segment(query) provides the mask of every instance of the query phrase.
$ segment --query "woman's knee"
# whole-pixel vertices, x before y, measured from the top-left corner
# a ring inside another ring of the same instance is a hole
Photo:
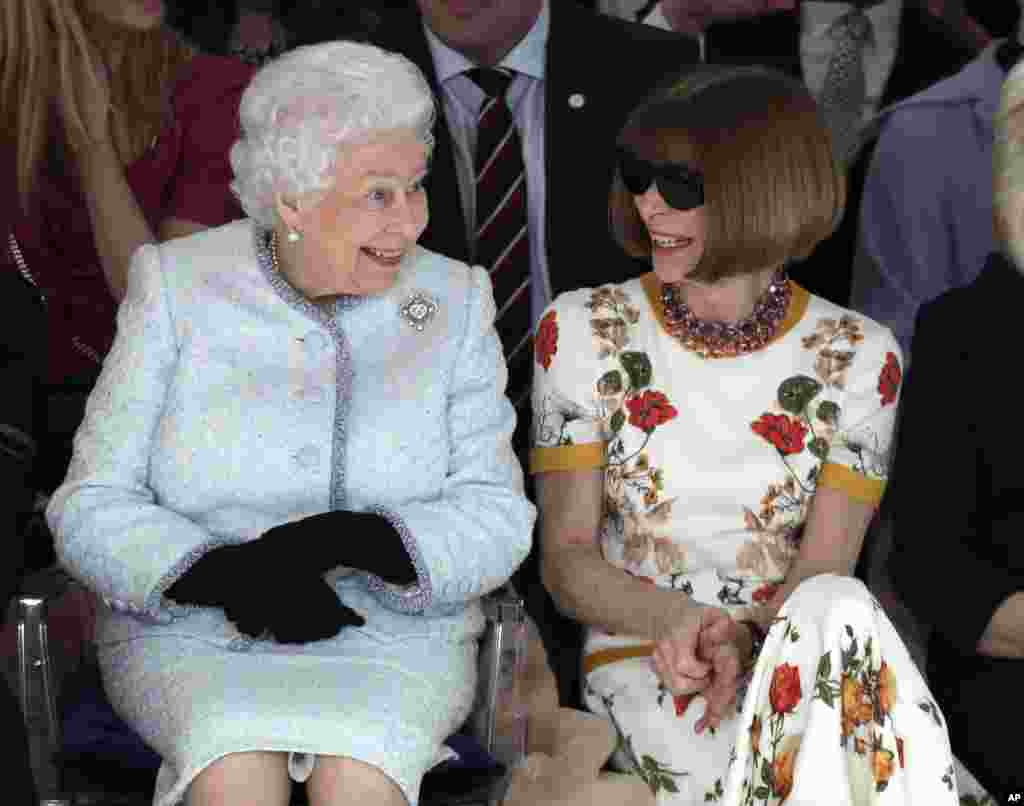
[[[376,806],[406,806],[407,801],[400,787],[387,775],[378,768],[366,763],[348,757],[326,756],[320,755],[317,759],[316,765],[307,785],[311,806],[342,806],[346,804],[372,804]]]
[[[188,806],[233,806],[239,804],[266,806],[287,806],[290,794],[291,783],[288,775],[286,754],[270,752],[240,752],[226,755],[210,764],[194,779],[189,788],[187,802]]]

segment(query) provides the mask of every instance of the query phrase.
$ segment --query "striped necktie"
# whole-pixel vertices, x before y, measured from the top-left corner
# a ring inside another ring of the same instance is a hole
[[[507,395],[517,408],[528,401],[532,366],[530,292],[531,281],[527,210],[527,187],[521,140],[505,96],[514,76],[509,71],[477,68],[466,73],[487,95],[478,115],[475,163],[476,214],[474,261],[488,270],[492,281],[497,312],[495,325],[503,346],[509,372]]]
[[[829,62],[820,101],[827,122],[832,134],[835,153],[840,160],[847,162],[852,160],[861,146],[861,130],[864,106],[867,94],[863,54],[864,47],[873,37],[873,27],[869,18],[862,8],[856,7],[836,20],[829,29],[829,35],[835,42],[835,49]]]

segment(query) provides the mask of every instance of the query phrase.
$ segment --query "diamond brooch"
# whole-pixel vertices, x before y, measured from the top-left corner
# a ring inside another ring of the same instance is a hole
[[[438,303],[431,297],[421,292],[414,292],[403,304],[400,309],[400,315],[411,327],[420,332],[424,330],[426,326],[435,316],[439,309]]]

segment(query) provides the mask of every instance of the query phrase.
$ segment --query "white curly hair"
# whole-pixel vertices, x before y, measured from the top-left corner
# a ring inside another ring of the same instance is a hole
[[[242,98],[240,109],[241,137],[231,148],[230,159],[235,178],[231,186],[247,215],[263,227],[271,228],[276,220],[275,201],[277,194],[298,199],[313,194],[321,194],[331,189],[339,145],[363,142],[382,132],[411,128],[430,152],[434,143],[432,131],[436,113],[433,96],[421,70],[404,57],[367,44],[341,41],[297,48],[266,64],[256,73]]]
[[[1009,72],[1002,87],[1000,103],[994,122],[995,134],[993,149],[994,218],[997,240],[1005,253],[1012,258],[1020,270],[1024,272],[1024,60]]]

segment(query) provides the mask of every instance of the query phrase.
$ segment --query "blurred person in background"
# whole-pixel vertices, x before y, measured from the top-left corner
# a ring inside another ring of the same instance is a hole
[[[229,190],[228,147],[238,133],[233,111],[253,70],[234,60],[201,54],[166,25],[162,0],[5,0],[0,11],[0,115],[9,122],[0,141],[0,175],[9,191],[0,204],[0,271],[16,275],[35,286],[44,301],[48,344],[44,354],[41,441],[32,481],[35,490],[49,494],[63,478],[71,452],[71,438],[82,417],[85,401],[113,339],[115,311],[124,294],[130,257],[140,245],[183,235],[240,217],[241,211]],[[51,561],[53,551],[40,540],[27,547],[31,567]]]

